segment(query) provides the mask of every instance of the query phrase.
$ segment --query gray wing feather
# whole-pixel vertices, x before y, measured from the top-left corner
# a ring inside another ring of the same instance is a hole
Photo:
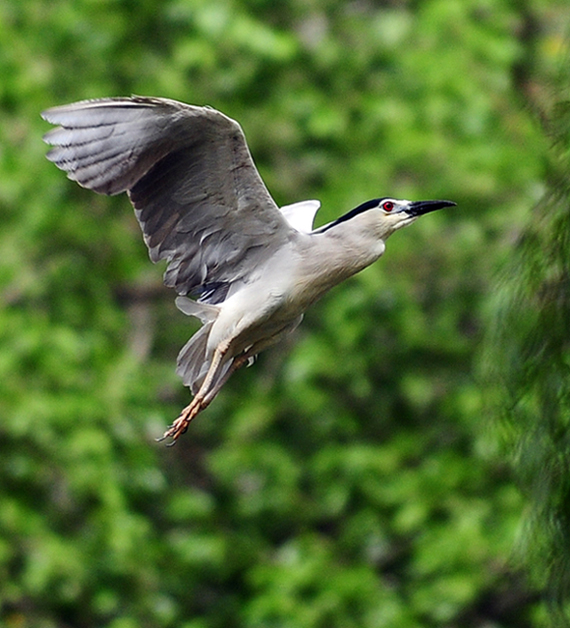
[[[239,124],[216,110],[188,105],[167,99],[132,97],[86,101],[47,110],[42,115],[48,122],[59,125],[43,137],[52,146],[47,157],[82,186],[104,194],[128,192],[153,262],[163,259],[169,261],[164,282],[182,295],[204,289],[210,302],[223,301],[230,283],[244,281],[276,251],[288,241],[294,231],[278,209],[257,172]]]

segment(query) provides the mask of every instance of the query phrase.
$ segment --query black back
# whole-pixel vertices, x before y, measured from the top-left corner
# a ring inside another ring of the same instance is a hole
[[[365,202],[341,216],[332,222],[316,230],[319,233],[323,233],[335,226],[346,221],[365,211],[379,207],[382,202],[388,197],[373,199]]]

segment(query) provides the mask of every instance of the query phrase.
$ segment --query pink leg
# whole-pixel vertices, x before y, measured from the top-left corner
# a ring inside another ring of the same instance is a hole
[[[296,328],[302,319],[301,315],[290,325],[286,327],[272,337],[263,339],[252,346],[246,351],[235,358],[228,370],[215,385],[211,385],[223,364],[222,359],[230,349],[232,340],[225,341],[216,348],[210,367],[200,388],[189,405],[183,409],[178,417],[158,441],[171,437],[173,441],[170,446],[175,444],[180,436],[187,431],[190,422],[211,403],[222,387],[234,372],[247,363],[250,358],[269,346],[275,344],[282,336]]]
[[[227,373],[216,386],[212,386],[215,377],[223,365],[222,361],[231,346],[231,341],[227,341],[216,348],[213,356],[212,361],[205,378],[200,388],[189,405],[183,409],[178,417],[158,441],[171,437],[174,444],[178,439],[187,429],[190,422],[204,409],[208,406],[234,369],[234,363]]]

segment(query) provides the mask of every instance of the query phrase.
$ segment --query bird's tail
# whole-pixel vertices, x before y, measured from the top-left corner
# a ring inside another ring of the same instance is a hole
[[[213,323],[219,314],[220,308],[219,306],[196,301],[186,297],[178,296],[174,302],[179,310],[186,315],[198,318],[203,323],[201,324]]]
[[[178,356],[176,373],[182,378],[184,385],[189,387],[194,396],[198,391],[208,370],[212,356],[208,354],[207,345],[210,332],[220,310],[219,306],[215,305],[197,302],[185,297],[176,297],[176,307],[185,314],[196,317],[201,321],[203,326],[195,333],[181,350]],[[216,377],[216,381],[223,376],[231,365],[231,360],[222,368]]]

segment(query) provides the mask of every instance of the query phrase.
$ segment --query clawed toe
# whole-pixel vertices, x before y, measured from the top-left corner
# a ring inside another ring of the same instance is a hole
[[[166,445],[170,447],[176,444],[181,435],[185,433],[188,429],[189,424],[194,417],[199,413],[202,408],[201,402],[195,398],[190,405],[183,409],[178,417],[166,430],[162,437],[156,439],[157,442],[162,442],[170,437],[173,441]]]
[[[167,446],[171,447],[175,445],[179,437],[186,432],[188,428],[188,424],[181,426],[177,426],[177,420],[173,424],[168,427],[163,436],[155,439],[156,442],[162,442],[168,438],[173,438],[172,442],[168,443]]]

